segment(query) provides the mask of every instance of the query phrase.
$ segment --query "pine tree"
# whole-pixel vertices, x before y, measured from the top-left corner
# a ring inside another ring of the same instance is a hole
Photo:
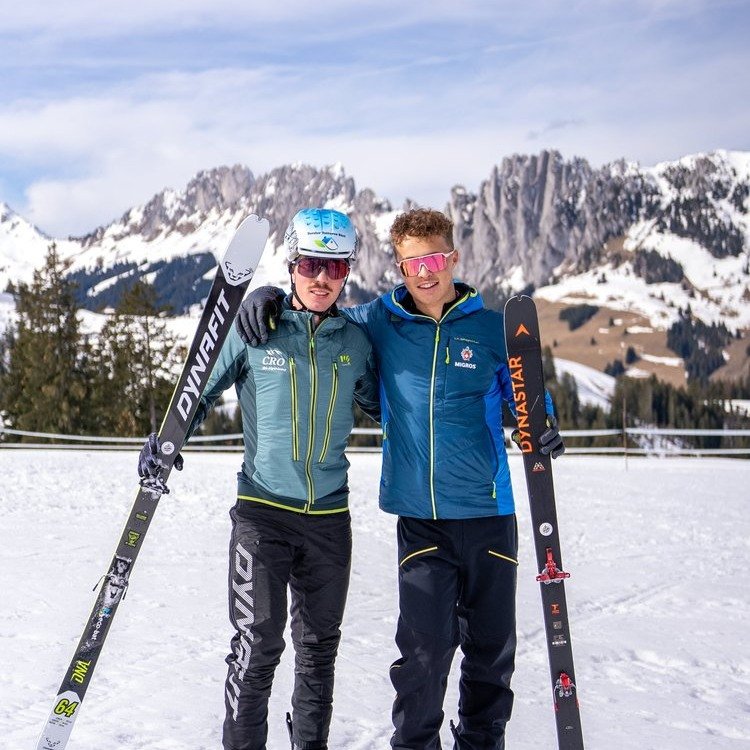
[[[543,375],[545,383],[556,381],[557,377],[553,354],[549,346],[544,346],[542,354],[543,364]]]
[[[123,296],[119,305],[101,330],[96,356],[100,372],[95,399],[99,418],[98,431],[103,434],[128,435],[141,435],[157,430],[163,413],[168,404],[175,377],[175,372],[184,356],[156,305],[156,296],[153,288],[139,280]]]
[[[15,429],[68,434],[81,434],[90,426],[87,399],[87,345],[81,334],[74,285],[65,278],[66,267],[54,243],[49,246],[44,266],[34,272],[31,284],[18,284],[16,300],[17,324],[7,345],[6,363],[0,377],[0,406]]]

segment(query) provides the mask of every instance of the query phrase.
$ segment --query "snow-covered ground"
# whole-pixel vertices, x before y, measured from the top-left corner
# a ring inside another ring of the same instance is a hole
[[[750,605],[746,590],[750,500],[750,462],[725,459],[630,459],[580,456],[558,459],[555,471],[565,566],[574,576],[566,583],[586,746],[598,750],[712,750],[750,747],[750,657],[745,646]],[[225,610],[229,518],[239,454],[187,454],[184,472],[172,474],[172,494],[163,498],[107,642],[68,747],[72,750],[214,750],[220,746],[224,661],[230,630]],[[0,648],[5,666],[0,684],[0,748],[33,748],[95,597],[91,590],[108,564],[135,492],[135,452],[0,450],[2,541],[0,548]],[[392,691],[387,673],[397,655],[392,641],[396,620],[394,519],[376,509],[379,454],[353,454],[351,479],[355,550],[351,589],[339,658],[331,750],[384,750],[388,745]],[[539,599],[520,456],[511,457],[521,536],[515,714],[508,728],[508,747],[514,750],[551,750],[556,744]],[[283,717],[288,709],[292,678],[291,648],[286,650],[271,697],[269,750],[288,748]],[[446,717],[456,717],[456,676],[454,672],[446,701]],[[444,748],[452,747],[444,727]]]

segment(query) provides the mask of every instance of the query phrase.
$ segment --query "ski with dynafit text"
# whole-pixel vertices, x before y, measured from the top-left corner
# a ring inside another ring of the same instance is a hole
[[[112,559],[100,583],[95,602],[36,746],[37,750],[63,750],[67,745],[115,614],[128,588],[131,574],[162,494],[166,489],[166,482],[199,405],[200,397],[263,253],[269,233],[269,222],[251,214],[239,224],[219,264],[185,362],[159,431],[161,469],[156,481],[139,489]],[[119,701],[123,697],[109,697]]]
[[[551,458],[538,452],[539,437],[547,429],[542,350],[536,306],[530,296],[520,295],[509,298],[504,310],[506,346],[519,430],[516,441],[522,452],[529,499],[538,573],[536,579],[540,585],[559,750],[580,750],[584,748],[579,705],[579,690],[575,676],[569,619],[565,593],[565,581],[572,576],[563,568]]]

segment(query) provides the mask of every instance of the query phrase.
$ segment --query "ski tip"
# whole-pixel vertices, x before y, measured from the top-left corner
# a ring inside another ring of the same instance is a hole
[[[268,220],[255,214],[250,214],[241,221],[236,230],[227,252],[231,249],[238,239],[242,242],[252,241],[254,248],[261,244],[261,248],[265,246],[265,243],[270,233],[270,225]]]
[[[267,219],[251,214],[241,221],[221,261],[222,269],[227,282],[234,287],[249,283],[253,275],[258,262],[267,242],[270,231],[270,225]]]
[[[524,303],[527,301],[533,302],[532,298],[526,294],[518,294],[510,297],[506,302],[504,306],[506,310],[509,306],[512,306]]]
[[[264,226],[268,230],[270,227],[268,220],[259,216],[255,214],[250,214],[243,219],[238,226],[238,232],[244,225],[251,225],[256,224]]]

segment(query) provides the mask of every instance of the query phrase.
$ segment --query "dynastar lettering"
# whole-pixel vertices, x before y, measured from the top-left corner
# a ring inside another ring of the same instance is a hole
[[[528,401],[525,382],[523,357],[517,356],[509,358],[508,362],[513,390],[517,422],[519,432],[517,443],[523,453],[531,453],[533,448],[529,426]]]

